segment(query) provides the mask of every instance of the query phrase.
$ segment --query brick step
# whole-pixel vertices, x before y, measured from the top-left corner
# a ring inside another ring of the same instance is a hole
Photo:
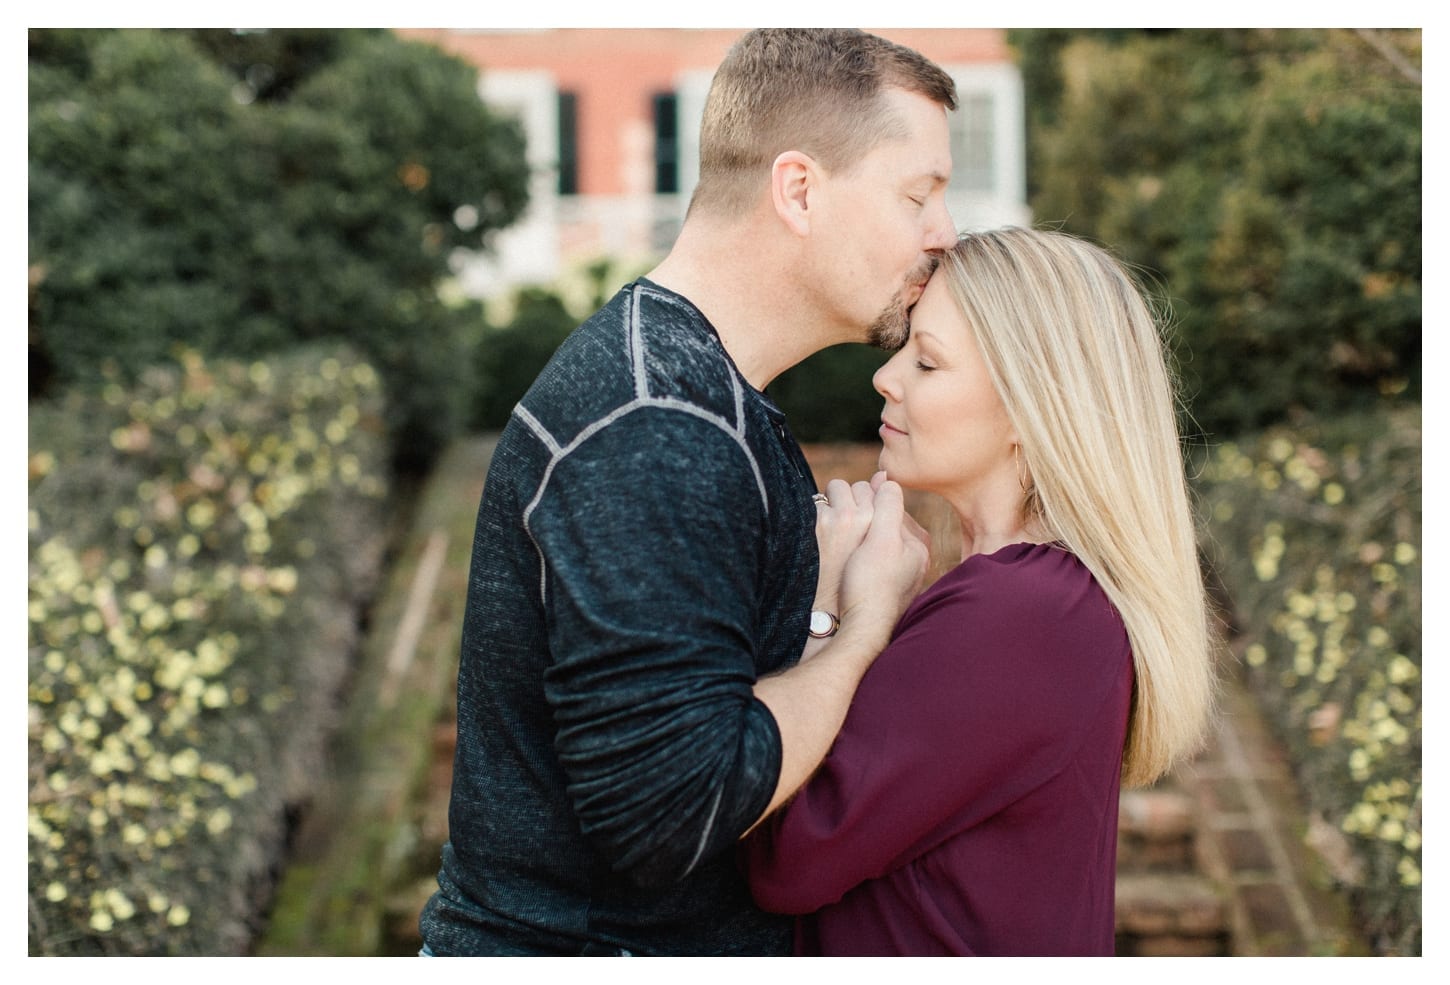
[[[1118,870],[1119,874],[1159,872],[1191,872],[1198,867],[1193,849],[1198,827],[1193,800],[1186,794],[1173,789],[1126,790],[1120,797],[1118,836]]]
[[[1152,872],[1120,874],[1117,881],[1116,908],[1117,952],[1119,956],[1226,956],[1232,953],[1226,901],[1216,883],[1197,874]]]

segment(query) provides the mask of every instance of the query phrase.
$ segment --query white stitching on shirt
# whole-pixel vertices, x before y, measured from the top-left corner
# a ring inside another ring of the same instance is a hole
[[[547,564],[541,547],[532,532],[530,521],[533,513],[541,501],[556,466],[585,441],[631,412],[646,407],[678,410],[707,421],[731,436],[749,462],[766,514],[770,513],[768,493],[759,464],[746,439],[743,391],[735,372],[729,374],[736,414],[734,425],[723,417],[696,405],[674,397],[651,397],[649,393],[640,316],[639,297],[647,290],[641,285],[636,285],[631,296],[628,343],[635,380],[636,399],[622,405],[580,431],[567,446],[561,446],[521,402],[515,406],[514,412],[551,451],[551,458],[542,475],[537,491],[522,514],[523,526],[540,557],[540,602],[547,603]],[[673,304],[672,299],[650,292],[656,299]]]
[[[711,833],[715,825],[715,821],[723,794],[723,787],[717,787],[709,816],[706,821],[697,850],[694,856],[686,867],[681,877],[688,876],[700,860],[706,848]]]
[[[514,412],[523,422],[549,449],[555,455],[560,451],[560,447],[556,440],[531,413],[520,403],[514,407]]]
[[[629,344],[635,380],[635,391],[638,398],[647,400],[650,396],[645,361],[642,333],[640,325],[640,305],[639,301],[643,288],[637,284],[631,296],[629,323]]]
[[[628,414],[647,407],[676,410],[705,420],[729,435],[741,449],[750,465],[761,496],[763,510],[769,515],[768,493],[759,466],[743,435],[731,428],[725,419],[693,404],[674,398],[649,398],[628,402],[581,431],[567,446],[561,448],[544,433],[536,432],[554,451],[542,475],[538,489],[522,515],[523,527],[539,554],[541,563],[540,600],[546,603],[546,564],[542,550],[532,532],[530,521],[533,513],[542,499],[556,466],[584,442]],[[527,412],[521,406],[515,409],[522,415]]]

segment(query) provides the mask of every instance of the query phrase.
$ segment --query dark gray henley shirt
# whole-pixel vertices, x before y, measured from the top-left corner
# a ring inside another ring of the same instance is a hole
[[[778,408],[740,375],[705,317],[683,297],[639,279],[571,334],[516,408],[493,455],[479,512],[464,623],[458,686],[458,742],[439,888],[421,915],[425,941],[434,954],[778,954],[791,948],[790,921],[755,908],[736,859],[736,839],[767,805],[778,779],[781,753],[777,724],[751,691],[757,678],[791,665],[801,654],[817,574],[812,475]]]

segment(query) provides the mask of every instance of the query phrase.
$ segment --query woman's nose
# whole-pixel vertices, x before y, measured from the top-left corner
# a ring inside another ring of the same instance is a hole
[[[897,360],[897,356],[893,356],[874,373],[872,379],[873,388],[881,395],[889,400],[893,401],[897,399],[896,395],[897,391],[895,384],[896,380],[893,367]]]

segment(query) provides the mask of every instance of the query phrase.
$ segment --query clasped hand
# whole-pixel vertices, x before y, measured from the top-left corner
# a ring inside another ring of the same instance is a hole
[[[920,589],[928,564],[930,540],[925,530],[905,511],[903,490],[881,470],[868,481],[849,484],[840,479],[831,480],[826,487],[827,502],[818,502],[816,532],[821,561],[815,607],[838,613],[845,628],[877,637],[883,647],[899,616]]]

